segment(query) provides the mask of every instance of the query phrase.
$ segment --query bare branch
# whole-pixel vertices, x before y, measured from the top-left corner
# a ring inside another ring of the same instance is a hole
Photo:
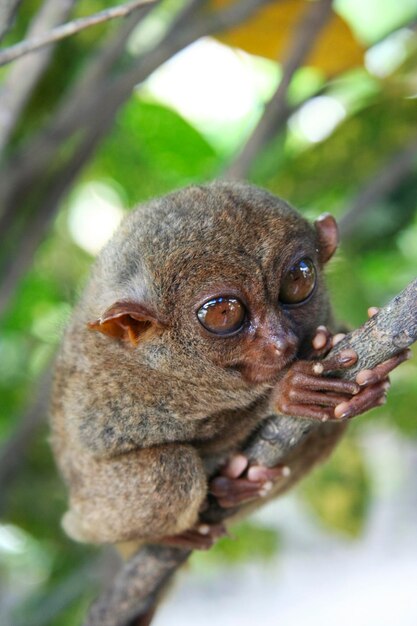
[[[399,187],[407,178],[415,168],[417,164],[417,137],[415,137],[406,146],[406,147],[394,155],[384,167],[378,171],[376,175],[366,184],[349,207],[343,214],[339,222],[340,231],[343,238],[350,238],[355,231],[359,222],[363,219],[367,212],[372,209],[377,202]]]
[[[22,0],[2,0],[0,3],[0,42],[7,33],[11,27],[16,14],[20,4]]]
[[[3,83],[0,93],[0,153],[3,151],[15,127],[21,113],[27,101],[47,66],[52,53],[52,46],[37,53],[21,59],[12,66]],[[62,23],[68,16],[76,0],[46,0],[29,27],[27,35],[28,39],[36,38],[49,30],[57,24]]]
[[[0,52],[0,66],[7,64],[26,54],[30,53],[75,34],[87,28],[116,18],[125,17],[137,9],[147,4],[154,4],[157,0],[134,0],[134,1],[117,7],[113,7],[97,13],[88,17],[78,19],[55,28],[47,34],[36,37],[30,40],[23,41]]]
[[[49,163],[56,160],[56,153],[67,139],[81,128],[97,123],[104,103],[115,112],[130,95],[134,87],[145,79],[163,63],[185,47],[199,38],[231,27],[251,16],[261,6],[274,0],[242,0],[223,10],[205,14],[201,14],[195,9],[204,4],[206,0],[191,0],[171,26],[163,39],[150,51],[136,59],[131,67],[118,76],[107,78],[100,83],[97,81],[93,88],[81,89],[77,84],[71,93],[67,94],[60,109],[56,113],[50,124],[24,148],[21,154],[16,156],[4,170],[0,186],[0,214],[6,211],[7,205],[16,205],[15,200],[12,196],[14,190],[29,186],[40,177]]]
[[[146,614],[179,566],[189,557],[191,551],[155,545],[148,545],[140,550],[124,564],[111,585],[93,605],[84,626],[129,626],[133,618]],[[328,358],[346,348],[353,348],[358,354],[358,363],[342,373],[342,378],[353,379],[360,369],[374,367],[397,353],[417,340],[417,278],[396,297],[360,328],[347,335],[332,351]],[[267,420],[262,428],[244,451],[245,455],[263,465],[272,467],[280,463],[286,464],[288,459],[294,451],[304,446],[313,432],[322,432],[324,437],[332,430],[339,428],[342,423],[319,424],[315,421],[276,415]],[[212,504],[208,511],[204,511],[204,520],[217,523],[236,514],[236,510],[224,509]],[[287,483],[291,484],[291,476]]]
[[[277,89],[265,108],[263,115],[242,150],[225,171],[224,177],[230,179],[241,179],[245,178],[253,162],[267,142],[271,140],[278,130],[288,119],[290,112],[287,102],[288,88],[295,73],[300,67],[314,46],[319,34],[331,15],[333,0],[319,0],[311,4],[302,17],[291,40],[290,46],[282,65],[283,75]]]
[[[98,140],[95,129],[91,129],[84,137],[77,150],[70,159],[62,163],[53,180],[49,182],[42,198],[42,204],[32,214],[26,223],[22,234],[15,244],[13,253],[8,259],[2,269],[4,275],[0,290],[0,313],[4,311],[18,281],[27,269],[40,242],[45,235],[52,219],[59,201],[78,175],[80,167],[89,160]]]
[[[69,180],[64,177],[62,168],[57,169],[57,163],[62,162],[61,154],[62,144],[76,131],[85,128],[92,143],[87,154],[81,143],[79,156],[75,145],[72,161],[74,169],[71,180],[75,178],[75,170],[80,171],[101,139],[111,126],[117,109],[129,96],[134,85],[145,78],[164,61],[200,36],[230,27],[239,21],[245,19],[258,9],[261,4],[272,0],[244,0],[218,12],[211,13],[206,16],[197,15],[190,24],[181,25],[177,20],[164,38],[153,50],[135,63],[133,67],[114,79],[108,79],[102,89],[88,90],[84,93],[84,112],[81,106],[66,121],[69,127],[49,129],[29,146],[21,157],[4,169],[0,185],[1,208],[4,212],[0,222],[0,232],[7,233],[9,224],[14,220],[15,206],[25,206],[32,195],[35,199],[30,201],[30,212],[34,217],[28,219],[37,225],[26,232],[31,232],[30,242],[26,236],[27,245],[19,244],[20,257],[16,252],[8,262],[8,267],[2,269],[2,278],[0,282],[0,311],[4,308],[19,278],[24,272],[56,209],[59,201],[68,188]],[[55,169],[53,182],[49,170],[52,165]],[[196,7],[197,1],[193,0],[189,6]],[[51,187],[54,191],[52,202]],[[49,197],[46,201],[43,192]]]
[[[142,82],[165,61],[191,43],[202,37],[211,35],[225,31],[247,20],[264,5],[269,4],[278,0],[239,0],[219,11],[201,12],[191,15],[188,22],[176,21],[162,41],[149,53],[140,58],[123,74],[116,78],[113,84],[109,83],[104,89],[104,93],[116,93],[115,104],[117,100],[117,94],[123,95],[123,99],[131,92],[132,88]]]

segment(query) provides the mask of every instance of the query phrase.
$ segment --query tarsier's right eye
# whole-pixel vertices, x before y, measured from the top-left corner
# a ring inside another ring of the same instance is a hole
[[[299,304],[308,299],[315,287],[316,281],[316,272],[314,264],[310,259],[306,257],[295,263],[287,272],[284,276],[281,285],[279,299],[282,303],[290,305],[295,304]]]
[[[225,336],[233,334],[241,329],[246,319],[246,308],[237,298],[229,297],[218,297],[208,301],[199,308],[197,312],[197,318],[204,328],[215,334]]]

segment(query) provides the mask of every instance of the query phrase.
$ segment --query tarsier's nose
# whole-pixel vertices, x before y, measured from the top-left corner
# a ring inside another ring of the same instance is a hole
[[[297,349],[297,340],[295,335],[291,331],[287,330],[273,334],[266,343],[265,348],[265,353],[273,359],[286,361],[294,355]]]

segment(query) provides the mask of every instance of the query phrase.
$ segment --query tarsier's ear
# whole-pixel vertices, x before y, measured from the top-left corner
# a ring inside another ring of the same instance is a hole
[[[96,330],[111,337],[131,342],[135,346],[146,336],[162,330],[164,326],[158,319],[156,315],[147,306],[137,303],[129,301],[119,301],[110,306],[97,320],[88,323],[88,328],[92,330]]]
[[[339,240],[339,236],[338,227],[335,219],[330,213],[325,213],[318,217],[314,224],[317,232],[319,260],[323,263],[327,262],[333,255],[337,248]]]

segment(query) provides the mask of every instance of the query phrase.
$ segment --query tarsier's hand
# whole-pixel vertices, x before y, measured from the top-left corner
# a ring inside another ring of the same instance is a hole
[[[410,350],[404,350],[395,356],[372,369],[361,370],[356,376],[355,381],[349,381],[325,376],[326,372],[349,368],[357,361],[357,353],[351,349],[345,349],[334,357],[325,361],[296,361],[273,390],[273,405],[276,411],[286,415],[310,418],[322,421],[348,419],[363,413],[386,402],[386,394],[390,386],[388,374],[401,363],[410,357]],[[313,356],[322,357],[339,341],[345,336],[341,334],[332,336],[324,326],[319,326],[313,341]],[[378,312],[375,307],[368,310],[369,317]]]

